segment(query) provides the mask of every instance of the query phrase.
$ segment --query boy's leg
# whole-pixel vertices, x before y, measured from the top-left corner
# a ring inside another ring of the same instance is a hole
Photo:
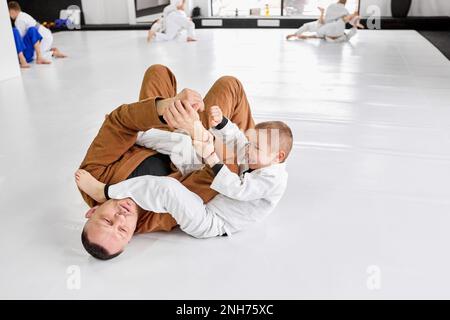
[[[208,211],[206,209],[201,198],[190,191],[174,178],[167,177],[143,176],[136,178],[130,179],[114,185],[109,186],[108,194],[111,199],[118,199],[131,198],[143,209],[159,213],[170,212],[183,231],[197,238],[205,238],[223,235],[226,232],[224,228],[224,223],[222,219]]]
[[[307,36],[303,35],[304,33],[309,32],[316,32],[318,29],[322,24],[318,21],[314,21],[312,22],[306,23],[301,26],[296,32],[287,36],[286,39],[289,40],[292,38],[302,39],[315,38],[317,37],[315,36]]]
[[[25,44],[24,44],[19,32],[17,28],[14,27],[13,30],[14,39],[16,48],[16,51],[18,55],[19,63],[21,68],[28,68],[30,67],[23,52],[24,52],[25,48]]]
[[[52,57],[53,53],[52,49],[53,41],[53,36],[50,30],[47,28],[41,25],[39,25],[38,31],[42,38],[40,46],[41,51],[45,59],[49,59]]]

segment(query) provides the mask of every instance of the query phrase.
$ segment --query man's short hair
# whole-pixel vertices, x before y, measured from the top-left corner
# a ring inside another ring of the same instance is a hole
[[[11,10],[21,11],[21,8],[18,2],[14,1],[10,1],[12,2],[8,2],[8,9]]]
[[[124,251],[120,251],[111,255],[103,246],[90,242],[87,236],[87,232],[83,229],[81,237],[82,243],[86,251],[92,256],[98,259],[103,260],[108,260],[113,258],[121,254]]]
[[[281,121],[268,121],[259,123],[255,127],[255,129],[278,130],[279,134],[279,148],[285,152],[285,158],[286,160],[292,148],[293,144],[293,135],[291,130],[289,126],[285,123]]]

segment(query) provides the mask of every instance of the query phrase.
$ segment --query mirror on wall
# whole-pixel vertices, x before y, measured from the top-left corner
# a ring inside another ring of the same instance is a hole
[[[170,4],[170,0],[135,0],[135,5],[136,17],[140,17],[147,16],[154,14],[160,13],[163,11],[164,7]]]

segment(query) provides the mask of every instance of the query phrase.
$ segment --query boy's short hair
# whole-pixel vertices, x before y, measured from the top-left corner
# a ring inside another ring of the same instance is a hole
[[[281,121],[268,121],[259,123],[255,127],[255,129],[278,130],[279,134],[279,148],[285,152],[285,159],[282,161],[286,160],[289,154],[292,149],[293,143],[293,135],[291,130],[289,126],[285,123]]]
[[[14,1],[10,1],[12,2],[8,2],[8,9],[11,10],[21,11],[21,8],[18,2]]]

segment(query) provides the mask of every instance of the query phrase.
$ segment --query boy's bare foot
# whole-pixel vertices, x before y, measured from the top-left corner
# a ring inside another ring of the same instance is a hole
[[[193,42],[198,41],[196,39],[189,37],[187,37],[187,42]]]
[[[286,40],[289,40],[293,38],[297,40],[300,39],[307,39],[307,36],[294,34],[290,34],[292,35],[288,35],[286,38]]]
[[[36,61],[37,64],[51,64],[51,61],[41,58],[37,58]]]
[[[76,183],[79,188],[93,199],[99,203],[102,203],[106,201],[105,195],[104,194],[104,190],[105,184],[95,179],[90,173],[82,169],[76,170],[75,177]]]
[[[30,65],[27,63],[20,63],[20,68],[22,68],[27,69],[25,68],[30,68]]]
[[[156,35],[156,32],[152,30],[150,30],[148,31],[147,42],[149,42],[150,43]]]
[[[53,48],[51,49],[53,57],[58,58],[65,58],[68,56],[63,53],[57,48]]]

